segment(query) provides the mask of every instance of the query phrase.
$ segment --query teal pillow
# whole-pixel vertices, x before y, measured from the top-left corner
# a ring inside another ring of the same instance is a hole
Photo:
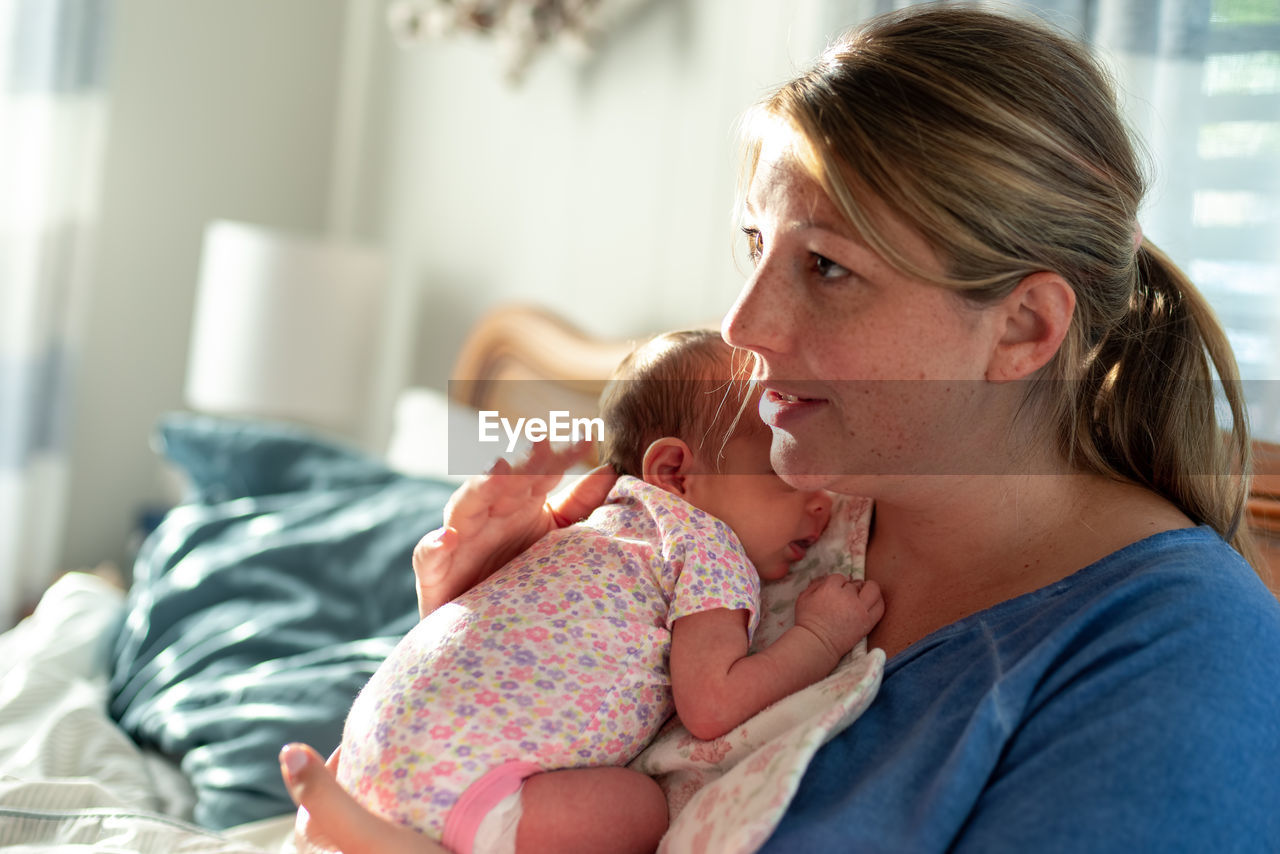
[[[135,740],[176,758],[196,789],[195,821],[219,829],[293,810],[279,776],[276,754],[284,742],[305,740],[325,752],[339,744],[344,717],[356,694],[402,635],[418,621],[410,554],[419,538],[441,524],[443,507],[456,484],[399,475],[374,457],[291,426],[270,422],[178,415],[166,417],[157,428],[157,446],[191,481],[190,499],[167,514],[139,551],[126,617],[114,644],[109,711]]]

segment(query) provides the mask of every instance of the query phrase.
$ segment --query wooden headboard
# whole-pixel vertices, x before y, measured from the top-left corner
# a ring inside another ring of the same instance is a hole
[[[548,412],[548,406],[569,411],[574,416],[595,416],[600,392],[617,364],[639,341],[599,338],[574,327],[545,309],[524,305],[510,305],[494,309],[479,322],[466,341],[457,360],[450,385],[450,397],[476,409],[496,410],[509,417],[532,416]],[[1255,478],[1248,507],[1249,521],[1270,571],[1270,586],[1280,595],[1280,445],[1255,442]]]
[[[1248,505],[1248,522],[1255,535],[1260,550],[1270,572],[1269,585],[1280,596],[1280,445],[1266,442],[1254,442],[1254,466],[1255,476],[1251,486],[1251,495]]]
[[[565,410],[574,418],[597,416],[599,396],[619,362],[639,343],[640,339],[614,339],[592,336],[542,308],[525,305],[507,305],[492,310],[478,322],[460,350],[449,385],[449,397],[473,409],[497,411],[507,418],[546,416],[551,410]]]

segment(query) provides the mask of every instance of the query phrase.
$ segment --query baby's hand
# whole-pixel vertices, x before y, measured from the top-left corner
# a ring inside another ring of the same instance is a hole
[[[810,631],[831,650],[837,659],[849,652],[857,643],[868,634],[884,613],[884,604],[880,588],[875,581],[855,580],[841,574],[831,574],[815,580],[798,596],[795,607],[795,624]]]

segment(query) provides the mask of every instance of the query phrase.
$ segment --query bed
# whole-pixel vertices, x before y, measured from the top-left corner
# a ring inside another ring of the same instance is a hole
[[[189,498],[169,513],[141,549],[128,592],[92,573],[69,573],[51,587],[31,617],[0,637],[0,849],[19,852],[214,852],[236,854],[289,851],[293,812],[279,779],[275,753],[286,741],[305,740],[325,752],[337,744],[350,700],[402,634],[417,620],[409,555],[419,536],[438,525],[447,495],[476,464],[443,451],[474,431],[477,410],[493,410],[513,418],[556,409],[589,416],[607,374],[633,342],[596,338],[535,307],[507,305],[480,319],[459,354],[448,394],[410,388],[398,400],[393,435],[385,457],[373,457],[288,424],[174,414],[156,426],[156,446],[190,481]],[[858,649],[829,678],[767,710],[721,740],[699,743],[674,723],[634,763],[664,783],[675,817],[664,851],[753,851],[794,792],[808,758],[827,737],[853,721],[874,695],[884,664],[878,650]],[[826,535],[788,580],[767,589],[758,644],[786,628],[793,598],[814,573],[860,571],[870,506],[850,498],[841,502]],[[1275,556],[1277,482],[1261,478],[1250,521]]]
[[[288,741],[308,741],[324,753],[337,745],[346,711],[359,688],[417,618],[409,556],[418,538],[439,524],[445,500],[473,464],[441,449],[473,431],[476,410],[492,410],[513,418],[555,409],[591,415],[604,380],[633,342],[593,338],[538,308],[508,305],[485,316],[472,331],[458,357],[448,396],[420,389],[407,390],[398,401],[392,440],[385,457],[375,457],[284,423],[173,413],[156,426],[155,446],[186,478],[189,494],[142,544],[128,592],[91,573],[68,573],[50,588],[31,617],[0,637],[0,847],[13,851],[270,852],[289,850],[293,811],[279,778],[276,753]],[[673,722],[635,764],[663,781],[676,816],[665,850],[753,850],[782,812],[814,750],[866,708],[878,685],[884,656],[860,648],[827,680],[782,702],[715,743],[698,743]],[[757,642],[766,642],[786,627],[794,597],[814,573],[860,571],[870,505],[854,498],[841,504],[826,535],[791,578],[767,592]]]

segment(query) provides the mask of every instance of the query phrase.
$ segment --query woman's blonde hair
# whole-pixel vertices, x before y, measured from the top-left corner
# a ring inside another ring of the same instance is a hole
[[[1143,238],[1136,219],[1146,182],[1107,76],[1083,46],[1043,25],[981,10],[948,5],[919,7],[879,17],[830,46],[814,68],[777,90],[748,118],[743,188],[749,187],[763,145],[780,127],[791,140],[796,157],[866,242],[902,273],[956,290],[977,304],[1000,300],[1030,273],[1048,270],[1061,275],[1076,292],[1076,309],[1064,344],[1033,381],[1023,414],[1034,412],[1055,428],[1060,453],[1074,467],[1140,484],[1168,498],[1193,520],[1211,526],[1257,567],[1259,563],[1243,519],[1251,460],[1246,414],[1233,356],[1222,329],[1201,294],[1165,254]],[[873,199],[916,228],[943,258],[947,271],[941,277],[914,264],[884,234],[866,200]],[[1233,425],[1225,439],[1217,421],[1213,376],[1216,370]]]
[[[718,471],[727,440],[750,430],[766,430],[764,425],[752,412],[743,417],[746,406],[754,399],[750,380],[751,354],[728,345],[716,330],[698,329],[661,333],[638,347],[622,361],[601,396],[601,416],[604,421],[604,439],[600,458],[619,473],[641,478],[644,454],[652,441],[669,436],[681,439]]]

